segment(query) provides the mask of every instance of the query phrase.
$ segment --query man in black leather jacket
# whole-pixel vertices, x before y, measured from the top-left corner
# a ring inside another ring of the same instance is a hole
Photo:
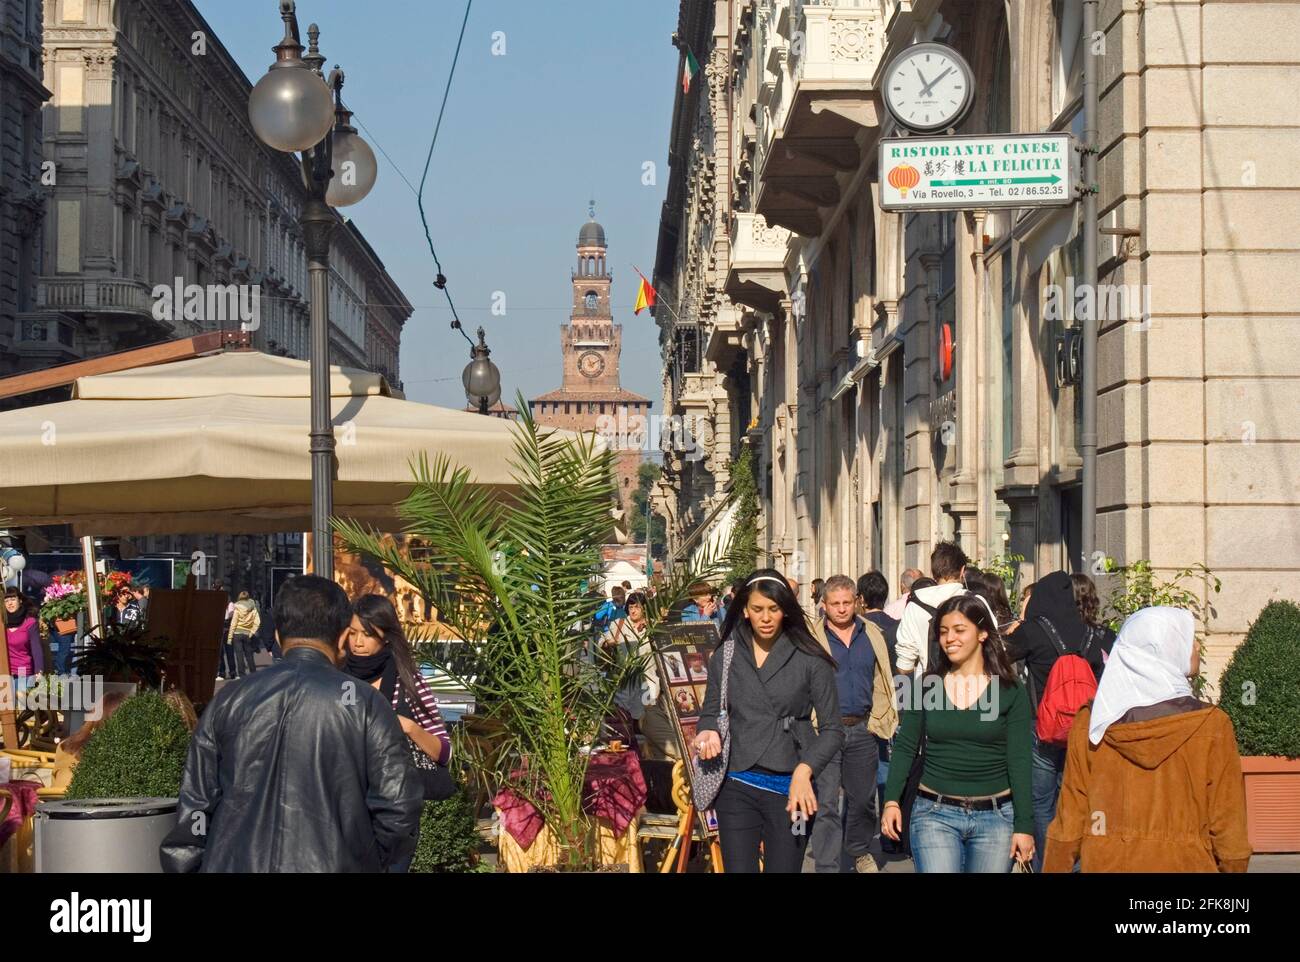
[[[276,665],[225,686],[207,707],[190,745],[179,802],[178,823],[161,846],[162,867],[169,872],[376,872],[413,852],[423,800],[421,784],[411,763],[406,738],[391,707],[376,689],[338,671],[335,664],[352,615],[344,590],[328,579],[305,575],[288,580],[275,597],[274,614],[284,658]]]

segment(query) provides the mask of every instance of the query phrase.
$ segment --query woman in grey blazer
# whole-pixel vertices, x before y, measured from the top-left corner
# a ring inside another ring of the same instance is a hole
[[[842,747],[844,736],[838,701],[835,663],[811,635],[804,614],[785,578],[773,569],[760,569],[747,580],[729,609],[722,630],[723,640],[734,639],[735,647],[728,679],[727,705],[721,705],[722,645],[710,660],[707,687],[694,746],[703,760],[715,758],[724,751],[717,722],[724,709],[730,718],[727,776],[714,804],[717,815],[725,870],[730,873],[759,872],[759,850],[762,845],[764,872],[799,873],[817,804],[813,780]],[[811,720],[815,709],[818,727]]]

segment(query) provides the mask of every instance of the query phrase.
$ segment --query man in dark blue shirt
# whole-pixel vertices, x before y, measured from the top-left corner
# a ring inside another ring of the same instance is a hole
[[[840,757],[828,764],[817,780],[818,810],[810,842],[817,872],[839,873],[842,869],[842,855],[847,852],[858,872],[877,872],[876,863],[869,851],[874,832],[874,806],[878,758],[877,740],[868,728],[873,706],[873,688],[877,662],[867,623],[855,613],[856,585],[848,576],[836,575],[827,580],[822,593],[825,616],[814,623],[814,634],[825,641],[837,664],[838,695],[846,737]],[[839,800],[841,788],[844,794],[844,810],[841,818]]]

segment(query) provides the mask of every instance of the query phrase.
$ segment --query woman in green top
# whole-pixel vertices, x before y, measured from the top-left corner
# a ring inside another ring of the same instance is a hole
[[[912,811],[909,838],[917,872],[1000,873],[1009,871],[1013,861],[1028,862],[1034,854],[1031,764],[1031,714],[1028,696],[1016,680],[998,634],[996,619],[985,598],[966,592],[940,604],[931,622],[939,656],[902,706],[902,724],[893,751],[882,816],[882,832],[897,841],[902,829],[901,796],[920,743],[924,741],[924,765]]]

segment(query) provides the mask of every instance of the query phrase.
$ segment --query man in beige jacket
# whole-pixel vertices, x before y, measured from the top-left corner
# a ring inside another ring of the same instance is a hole
[[[879,754],[875,735],[886,740],[892,736],[898,724],[888,650],[881,630],[855,613],[856,585],[848,576],[836,575],[826,580],[823,592],[824,617],[813,618],[809,624],[815,638],[835,660],[845,742],[839,756],[827,766],[817,780],[818,812],[810,842],[818,872],[839,872],[843,851],[853,858],[857,872],[873,872],[878,869],[869,849],[873,833]],[[838,813],[841,787],[844,792],[844,815]]]

